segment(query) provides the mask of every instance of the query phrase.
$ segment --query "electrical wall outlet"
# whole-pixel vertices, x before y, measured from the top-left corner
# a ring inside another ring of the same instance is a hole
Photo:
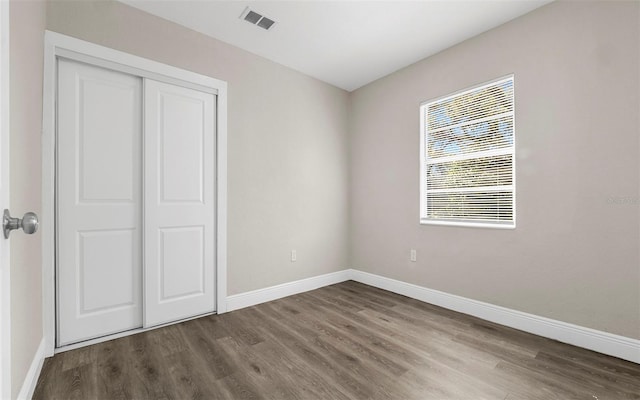
[[[417,253],[415,249],[411,249],[410,252],[410,261],[412,262],[416,262],[417,260]]]
[[[291,250],[291,262],[296,262],[297,260],[297,254],[296,250]]]

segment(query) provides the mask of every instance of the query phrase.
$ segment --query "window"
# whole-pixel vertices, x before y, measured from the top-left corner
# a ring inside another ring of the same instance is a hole
[[[421,104],[421,223],[509,228],[515,228],[514,91],[514,77],[510,76],[442,98]]]

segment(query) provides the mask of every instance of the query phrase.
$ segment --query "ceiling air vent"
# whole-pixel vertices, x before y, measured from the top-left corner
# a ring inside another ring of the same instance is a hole
[[[271,29],[276,22],[252,10],[247,7],[243,12],[240,17],[242,19],[254,25],[256,25],[266,30]]]

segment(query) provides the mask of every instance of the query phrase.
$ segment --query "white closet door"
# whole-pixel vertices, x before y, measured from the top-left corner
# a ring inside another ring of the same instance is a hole
[[[215,198],[214,194],[215,174],[215,98],[211,94],[145,79],[145,134],[144,164],[145,168],[145,236],[144,240],[145,268],[145,302],[144,323],[145,327],[215,311]]]
[[[58,346],[135,328],[142,326],[141,265],[141,201],[142,79],[136,77],[70,61],[60,60],[58,64],[57,199],[58,299]]]

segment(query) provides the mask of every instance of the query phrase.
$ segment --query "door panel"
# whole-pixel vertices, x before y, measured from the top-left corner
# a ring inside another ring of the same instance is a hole
[[[79,309],[78,314],[82,316],[93,313],[134,305],[137,290],[134,286],[134,277],[139,260],[135,260],[135,249],[136,241],[134,229],[100,231],[78,232],[79,242],[78,246],[79,254],[78,271],[79,279]],[[111,282],[118,282],[115,288],[104,283]]]
[[[172,87],[170,92],[157,93],[159,104],[159,115],[162,125],[158,134],[160,158],[159,163],[160,200],[162,203],[203,202],[204,178],[204,153],[206,149],[204,123],[206,102],[201,99],[194,99],[174,93],[178,88]]]
[[[80,150],[77,155],[79,159],[80,189],[80,202],[94,201],[109,202],[119,201],[134,202],[134,184],[139,184],[135,171],[140,160],[139,154],[134,154],[133,150],[139,150],[138,145],[134,146],[132,140],[139,140],[138,134],[132,135],[133,124],[139,117],[132,114],[139,109],[139,85],[134,83],[138,79],[124,75],[129,82],[124,85],[94,75],[86,76],[78,78],[79,93],[78,104],[78,139],[76,143]]]
[[[136,77],[72,61],[60,60],[58,64],[57,199],[57,216],[58,280],[58,346],[135,328],[142,326],[141,287],[142,204],[141,200],[142,80]]]
[[[214,195],[215,173],[215,98],[211,94],[149,80],[145,80],[145,235],[144,251],[145,255],[145,302],[144,323],[145,327],[215,311],[215,199]]]
[[[160,284],[161,288],[160,303],[182,297],[203,295],[205,284],[204,245],[204,226],[196,227],[166,228],[159,230],[159,248],[162,253],[160,257]]]

